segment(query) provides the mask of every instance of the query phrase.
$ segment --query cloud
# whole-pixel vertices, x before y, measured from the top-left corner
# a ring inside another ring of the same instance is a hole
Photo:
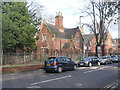
[[[55,17],[57,11],[58,13],[58,11],[62,12],[64,18],[63,20],[63,24],[65,28],[74,28],[78,26],[80,26],[79,20],[79,16],[83,15],[79,13],[81,12],[80,11],[84,9],[86,5],[87,7],[89,0],[28,0],[29,3],[31,1],[35,2],[40,5],[44,5],[45,7],[43,12],[42,13],[43,18],[45,15],[51,16],[51,15]],[[110,28],[110,32],[113,38],[115,38],[118,33],[117,29],[118,31],[118,29],[114,27],[116,26],[112,25]],[[83,17],[85,18],[81,18],[81,23],[90,23],[91,19],[88,17]],[[88,34],[89,32],[88,28],[85,27],[84,31]]]

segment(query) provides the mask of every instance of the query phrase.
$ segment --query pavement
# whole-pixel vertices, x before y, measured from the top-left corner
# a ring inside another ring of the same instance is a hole
[[[49,73],[45,73],[42,69],[31,71],[21,72],[17,73],[7,74],[2,75],[2,88],[99,88],[101,90],[110,89],[112,90],[116,88],[118,90],[118,85],[120,81],[119,82],[118,75],[119,77],[118,68],[118,63],[114,63],[112,64],[103,65],[99,66],[85,67],[78,67],[77,70],[65,71],[64,71],[61,73],[53,73],[55,72]]]

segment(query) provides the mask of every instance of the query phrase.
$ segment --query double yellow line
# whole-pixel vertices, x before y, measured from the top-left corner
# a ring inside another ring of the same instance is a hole
[[[100,90],[105,90],[109,89],[114,85],[111,84],[109,85],[107,85],[103,88]]]
[[[114,83],[107,85],[103,88],[100,90],[106,90],[111,88],[114,84]],[[115,81],[118,83],[120,82],[120,80]]]

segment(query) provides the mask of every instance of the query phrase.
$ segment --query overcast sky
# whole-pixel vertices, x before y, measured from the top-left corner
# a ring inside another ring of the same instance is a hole
[[[28,0],[28,2],[33,1],[33,2],[38,4],[39,5],[43,5],[44,7],[44,9],[42,13],[42,17],[45,18],[46,14],[47,15],[55,17],[57,11],[58,13],[59,11],[62,12],[63,18],[64,16],[63,20],[63,24],[64,28],[74,28],[78,26],[80,26],[79,21],[79,17],[81,14],[79,12],[84,9],[87,4],[88,6],[88,0]],[[110,31],[110,33],[112,36],[114,38],[118,37],[118,25],[111,25],[109,29]],[[81,23],[88,23],[90,20],[90,18],[86,17],[85,18],[81,18]],[[87,35],[89,32],[89,31],[86,27],[84,30]]]

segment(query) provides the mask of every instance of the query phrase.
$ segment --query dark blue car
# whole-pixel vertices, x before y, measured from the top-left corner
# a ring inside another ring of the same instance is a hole
[[[62,72],[64,70],[75,70],[77,68],[77,64],[69,58],[65,57],[49,57],[48,60],[45,61],[44,68],[45,72],[53,71]]]

